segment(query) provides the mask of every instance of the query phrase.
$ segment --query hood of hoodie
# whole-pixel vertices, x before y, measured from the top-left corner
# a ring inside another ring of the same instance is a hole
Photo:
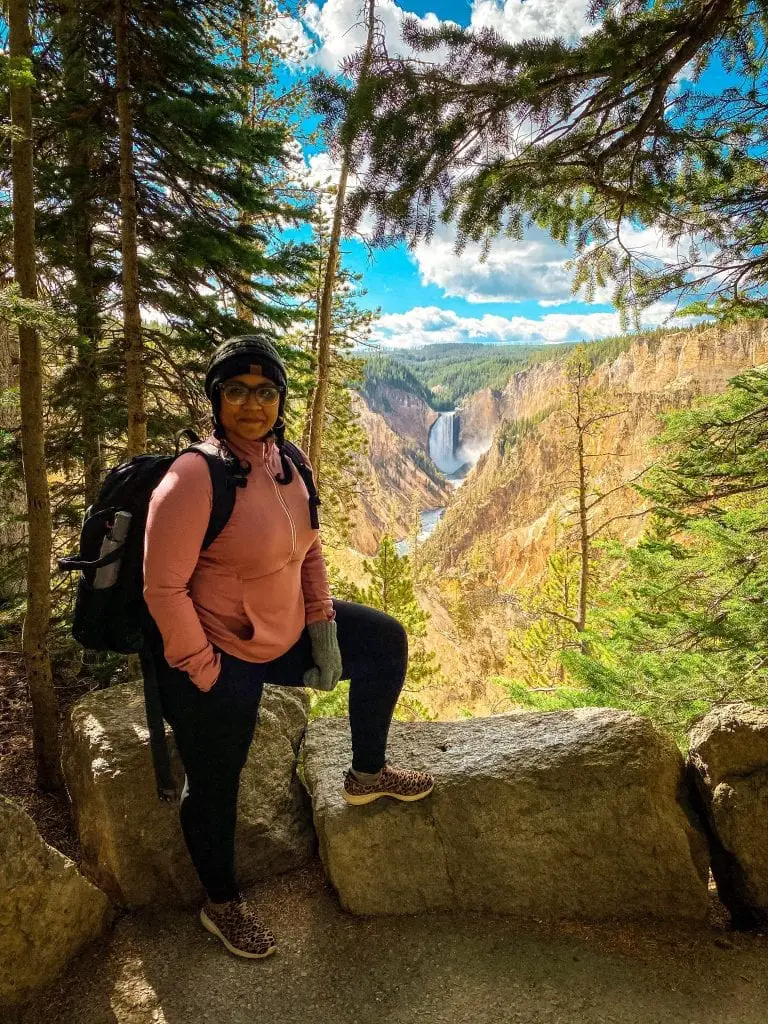
[[[282,465],[280,459],[279,451],[274,435],[270,433],[268,437],[262,440],[234,439],[227,435],[227,443],[235,455],[252,463],[263,461],[277,473],[282,473]],[[219,439],[212,432],[204,439],[215,444],[220,444]]]

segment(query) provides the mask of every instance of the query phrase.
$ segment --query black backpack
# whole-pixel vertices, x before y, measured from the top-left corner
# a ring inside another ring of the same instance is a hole
[[[160,800],[174,800],[179,796],[171,772],[154,662],[155,657],[163,658],[163,640],[143,597],[143,556],[146,521],[151,494],[177,457],[189,451],[196,451],[206,459],[211,476],[213,496],[211,516],[201,549],[208,548],[226,525],[234,508],[238,487],[247,486],[247,476],[229,464],[218,446],[200,441],[196,432],[186,429],[176,435],[175,455],[140,455],[110,470],[103,481],[97,500],[85,512],[78,553],[57,560],[59,569],[66,572],[79,571],[71,633],[85,649],[139,654],[143,674],[147,722],[158,794]],[[310,469],[298,448],[289,441],[284,441],[283,450],[300,474],[309,492],[309,511],[312,527],[318,529],[317,506],[321,504]],[[103,542],[119,511],[131,513],[130,525],[124,542],[105,557],[99,557]],[[116,579],[111,586],[97,589],[94,585],[97,568],[119,561]],[[179,440],[185,434],[194,442],[179,453]]]

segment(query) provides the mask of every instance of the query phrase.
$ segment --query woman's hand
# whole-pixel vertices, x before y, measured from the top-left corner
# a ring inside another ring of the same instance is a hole
[[[321,620],[307,625],[311,640],[314,665],[303,674],[304,685],[313,688],[329,691],[333,690],[341,677],[342,667],[342,659],[337,640],[336,620]]]

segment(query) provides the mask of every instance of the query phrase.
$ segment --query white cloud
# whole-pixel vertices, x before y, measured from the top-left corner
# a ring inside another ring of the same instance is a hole
[[[575,313],[549,313],[538,319],[521,316],[507,317],[489,314],[474,318],[462,316],[452,310],[430,307],[415,307],[404,313],[383,315],[375,324],[372,340],[389,347],[409,348],[436,343],[452,343],[481,342],[495,344],[557,344],[582,340],[589,341],[621,333],[618,313],[610,312]],[[641,315],[641,327],[652,328],[663,324],[675,307],[671,303],[656,303]],[[700,317],[670,319],[668,326],[684,326],[701,321]]]
[[[340,168],[339,164],[333,160],[328,152],[317,152],[309,156],[296,171],[295,179],[302,187],[318,189],[318,200],[329,222],[333,216],[336,200],[336,193],[327,190],[338,185]],[[370,211],[366,211],[358,224],[355,235],[364,238],[370,237],[373,232],[373,218]],[[347,179],[347,194],[360,183],[359,177],[351,171]]]
[[[533,299],[555,304],[572,300],[570,285],[572,275],[563,266],[571,251],[552,240],[548,233],[537,227],[530,227],[521,240],[501,237],[494,238],[485,262],[480,262],[481,244],[470,242],[458,257],[454,251],[456,231],[454,226],[439,223],[429,243],[420,242],[413,247],[411,254],[419,269],[421,284],[439,286],[446,296],[461,298],[473,303],[522,301]]]
[[[339,164],[333,160],[328,152],[322,151],[310,155],[306,167],[306,180],[316,187],[326,188],[337,184],[340,170]]]
[[[474,0],[470,5],[470,29],[492,28],[508,41],[515,42],[535,38],[561,36],[568,42],[576,42],[581,37],[594,31],[600,23],[590,24],[586,17],[587,0]],[[297,21],[294,28],[287,24],[295,19],[286,18],[282,31],[303,43],[309,32],[315,40],[315,50],[306,54],[307,62],[331,72],[338,70],[343,60],[364,44],[365,37],[364,16],[364,0],[328,0],[322,5],[310,0],[301,11],[301,21]],[[413,56],[415,52],[402,41],[401,27],[404,16],[411,13],[391,0],[377,0],[376,12],[385,32],[388,52],[392,56]],[[442,20],[432,12],[427,12],[419,21],[424,27],[437,27],[441,24],[458,24],[449,20]],[[439,63],[447,53],[443,47],[421,55],[423,59]]]
[[[572,43],[595,30],[600,23],[590,24],[586,17],[587,0],[497,0],[473,0],[470,27],[474,29],[490,28],[496,31],[508,41],[514,43],[529,39],[559,36]]]
[[[280,13],[276,15],[269,27],[268,34],[278,39],[286,50],[286,62],[300,64],[305,63],[313,47],[313,43],[301,21],[291,16]]]
[[[440,287],[446,297],[463,299],[471,303],[536,301],[546,308],[573,301],[583,301],[583,289],[574,295],[571,290],[573,271],[566,269],[565,264],[575,253],[573,245],[564,246],[552,239],[546,231],[535,226],[526,229],[525,237],[519,240],[498,236],[493,240],[486,261],[480,262],[480,243],[469,243],[458,257],[454,251],[456,226],[437,223],[431,242],[416,244],[409,253],[419,269],[421,284]],[[687,256],[692,239],[687,235],[675,243],[654,227],[638,228],[626,221],[621,227],[621,243],[643,259],[645,266],[673,265]],[[595,288],[594,304],[604,304],[611,301],[613,285]],[[702,254],[709,261],[714,255],[710,248],[700,245]],[[619,249],[614,241],[611,247]]]
[[[693,75],[696,63],[696,58],[692,58],[676,73],[670,85],[670,95],[673,96],[681,92],[684,84],[693,84]]]
[[[675,243],[661,231],[653,226],[637,228],[625,221],[621,226],[620,237],[622,244],[632,251],[648,260],[670,263],[677,263],[679,259],[683,257],[691,240],[684,238]]]
[[[571,301],[570,283],[572,275],[563,265],[571,254],[565,247],[555,244],[543,230],[531,229],[524,240],[496,238],[486,261],[480,264],[480,246],[471,242],[459,258],[454,255],[455,227],[438,224],[430,244],[417,244],[411,253],[420,271],[422,283],[438,285],[447,296],[464,298],[471,302],[541,300],[551,305]],[[560,34],[575,40],[589,28],[585,18],[586,0],[474,0],[470,8],[470,27],[492,26],[509,40]],[[309,63],[334,72],[342,61],[365,42],[364,0],[328,0],[321,5],[311,0],[302,8],[302,20],[317,41],[317,49],[307,57]],[[402,43],[401,26],[406,11],[392,0],[377,0],[376,13],[383,23],[389,54],[409,56],[414,53]],[[326,153],[309,156],[307,178],[317,185],[337,182],[339,173]],[[374,221],[368,211],[356,231],[364,237],[371,234]],[[430,11],[418,20],[425,26],[437,27],[441,20]],[[443,56],[439,50],[423,55],[423,59],[439,62]],[[323,201],[330,211],[332,199]],[[520,126],[522,136],[531,130]],[[350,179],[350,190],[357,184]],[[597,301],[606,301],[602,293]]]
[[[445,296],[463,299],[471,303],[537,301],[545,308],[583,299],[583,290],[575,296],[571,290],[573,274],[564,263],[574,255],[573,246],[563,246],[553,241],[545,230],[529,227],[523,240],[495,237],[486,260],[480,261],[481,245],[469,242],[459,257],[454,252],[456,226],[437,223],[430,243],[419,242],[409,253],[419,270],[421,283],[441,288]],[[510,41],[557,36],[573,42],[598,27],[586,21],[587,0],[473,0],[470,10],[470,28],[492,27]],[[307,55],[307,62],[334,72],[343,59],[364,43],[364,0],[327,0],[322,6],[312,0],[302,10],[303,21],[315,39],[316,49]],[[622,229],[622,241],[632,249],[644,252],[649,261],[678,262],[677,249],[687,250],[690,238],[674,246],[655,229],[635,229],[629,223]],[[401,27],[405,11],[392,0],[377,0],[377,14],[384,24],[389,54],[412,55],[402,42]],[[305,180],[317,186],[337,183],[338,169],[325,152],[307,158]],[[369,210],[355,232],[365,238],[372,233],[373,219]],[[594,301],[599,304],[609,303],[613,289],[610,285],[595,290]],[[423,25],[437,26],[441,21],[431,12],[419,19]],[[327,195],[322,202],[330,216],[335,199]],[[429,61],[440,60],[440,53],[433,51],[423,56]],[[355,188],[356,180],[350,179],[349,188]],[[690,70],[690,63],[680,74]]]
[[[292,136],[287,140],[286,149],[286,158],[284,165],[289,175],[293,178],[298,179],[306,174],[307,167],[302,146],[298,139]]]
[[[344,60],[363,45],[366,37],[364,0],[327,0],[322,6],[314,2],[307,3],[302,12],[302,21],[317,40],[317,48],[308,56],[308,63],[331,72],[337,71]],[[402,40],[401,28],[404,17],[408,12],[391,0],[377,0],[376,14],[383,27],[390,56],[412,56],[414,52]],[[450,21],[442,21],[433,12],[417,19],[425,27],[437,27],[441,24],[457,24]],[[444,47],[431,52],[428,59],[439,62],[444,55]]]

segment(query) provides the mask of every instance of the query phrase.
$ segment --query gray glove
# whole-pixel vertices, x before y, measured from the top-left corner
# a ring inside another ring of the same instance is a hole
[[[321,620],[307,625],[311,641],[314,665],[303,674],[304,685],[312,688],[329,691],[333,690],[341,677],[342,667],[342,659],[337,640],[337,625],[335,620]]]

